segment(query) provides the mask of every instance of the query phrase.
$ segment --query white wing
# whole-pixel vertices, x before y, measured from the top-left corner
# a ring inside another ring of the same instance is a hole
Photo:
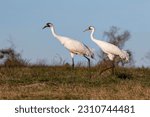
[[[122,53],[120,49],[116,46],[110,43],[102,41],[96,40],[95,44],[96,42],[98,46],[99,45],[103,51],[107,54],[120,55]]]
[[[92,51],[92,49],[91,49],[87,46],[79,41],[66,37],[60,36],[59,38],[61,39],[58,39],[62,41],[61,42],[64,46],[66,48],[71,52],[75,54],[83,55],[90,56],[92,59],[94,56],[94,55]]]

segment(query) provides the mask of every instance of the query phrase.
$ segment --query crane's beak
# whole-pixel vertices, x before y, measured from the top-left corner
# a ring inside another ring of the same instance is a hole
[[[89,30],[89,29],[87,29],[82,32],[90,31]]]
[[[41,29],[46,29],[44,28],[49,27],[47,25],[45,26]]]

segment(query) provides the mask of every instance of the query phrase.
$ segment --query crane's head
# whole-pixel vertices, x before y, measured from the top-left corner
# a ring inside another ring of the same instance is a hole
[[[51,23],[46,23],[46,25],[42,28],[44,29],[48,27],[51,28],[49,27],[53,27],[53,24]]]
[[[93,26],[89,26],[85,31],[84,29],[84,33],[86,31],[90,31],[94,30],[94,27]]]

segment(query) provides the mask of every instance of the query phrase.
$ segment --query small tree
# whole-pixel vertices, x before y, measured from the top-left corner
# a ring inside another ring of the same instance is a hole
[[[107,37],[107,42],[111,43],[117,46],[121,49],[123,49],[123,48],[125,44],[130,38],[131,35],[130,35],[129,31],[125,31],[121,33],[120,32],[119,33],[120,29],[114,26],[112,26],[109,31],[105,31],[104,33],[104,37]],[[101,51],[99,55],[100,59],[101,58],[100,62],[101,64],[105,63],[105,65],[108,61],[108,57]],[[128,53],[130,57],[129,60],[128,64],[130,64],[130,65],[134,63],[132,52],[129,50],[127,50]],[[122,63],[122,65],[127,64],[122,61],[120,61],[120,58],[116,56],[114,60],[115,63],[113,64],[118,65],[120,63]]]
[[[3,59],[5,55],[6,57],[7,55],[5,62],[4,60],[4,65],[7,66],[11,67],[14,66],[12,67],[17,66],[26,66],[28,63],[26,60],[22,59],[21,54],[16,52],[13,48],[9,48],[7,49],[1,49],[0,52],[0,59]]]

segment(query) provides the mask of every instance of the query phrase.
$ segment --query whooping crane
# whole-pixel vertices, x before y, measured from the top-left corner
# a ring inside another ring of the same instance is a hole
[[[90,36],[92,41],[93,41],[101,48],[103,52],[107,54],[108,58],[112,61],[114,60],[114,57],[118,55],[121,59],[126,61],[127,63],[129,60],[129,54],[127,53],[128,52],[120,49],[116,46],[112,44],[101,40],[96,40],[98,39],[94,38],[94,34],[95,28],[93,26],[89,26],[88,29],[87,29],[83,32],[87,31],[91,31],[91,32]]]
[[[64,47],[70,51],[70,53],[72,60],[72,66],[74,69],[74,55],[81,55],[85,57],[88,61],[88,66],[90,67],[90,58],[93,58],[94,58],[94,54],[91,48],[90,48],[86,45],[82,43],[79,41],[72,39],[68,37],[61,36],[57,34],[56,34],[54,26],[52,23],[47,23],[43,28],[43,29],[48,27],[49,28],[50,28],[52,33],[55,38],[59,40]],[[87,57],[91,57],[89,58]]]

